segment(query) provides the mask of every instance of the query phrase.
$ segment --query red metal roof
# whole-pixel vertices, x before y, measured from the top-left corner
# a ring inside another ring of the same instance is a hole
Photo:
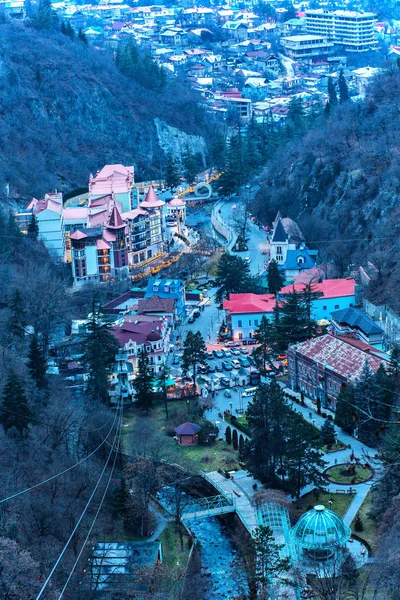
[[[276,300],[273,294],[259,294],[261,295],[250,293],[240,293],[238,294],[230,294],[229,300],[224,300],[223,304],[223,308],[233,314],[264,313],[272,313],[276,304]]]
[[[313,290],[315,293],[319,292],[323,298],[336,298],[341,297],[354,296],[356,281],[350,277],[345,279],[327,279],[319,283],[312,284]],[[292,284],[282,288],[278,294],[283,295],[290,293],[294,290],[297,292],[304,292],[305,285],[300,284]]]
[[[197,424],[189,422],[186,422],[176,428],[175,431],[178,435],[193,435],[197,434],[200,430],[201,429]]]

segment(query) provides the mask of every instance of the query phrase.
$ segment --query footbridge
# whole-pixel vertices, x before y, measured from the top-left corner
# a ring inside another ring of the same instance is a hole
[[[229,494],[221,494],[216,496],[197,499],[191,501],[184,507],[181,519],[184,520],[195,518],[203,518],[225,514],[235,512],[236,508],[235,504],[235,499],[232,494],[228,493]]]

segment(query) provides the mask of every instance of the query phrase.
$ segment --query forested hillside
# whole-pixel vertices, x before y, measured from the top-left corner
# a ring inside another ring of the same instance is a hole
[[[265,222],[270,223],[279,209],[283,215],[298,220],[308,241],[319,247],[322,258],[334,259],[339,271],[345,272],[352,261],[356,264],[364,264],[371,259],[382,272],[377,284],[370,292],[376,301],[384,301],[395,305],[400,279],[400,266],[398,260],[400,224],[399,218],[400,168],[399,141],[400,125],[400,72],[396,67],[375,79],[364,102],[355,103],[348,101],[334,107],[328,115],[320,115],[318,126],[301,136],[301,124],[298,137],[281,147],[270,161],[261,179],[262,183],[255,202],[255,211]]]
[[[87,184],[89,174],[106,164],[115,162],[135,165],[138,178],[160,177],[161,168],[167,159],[158,144],[154,119],[158,118],[187,133],[212,137],[213,126],[197,106],[197,97],[177,78],[167,77],[161,89],[150,89],[122,74],[109,51],[92,47],[76,37],[72,39],[58,31],[36,29],[19,22],[0,24],[0,193],[4,193],[5,184],[10,183],[12,196],[25,200],[32,195],[40,195],[53,188],[68,189]]]

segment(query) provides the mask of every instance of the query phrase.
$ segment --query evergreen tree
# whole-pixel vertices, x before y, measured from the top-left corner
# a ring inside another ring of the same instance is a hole
[[[336,90],[336,86],[331,76],[328,79],[328,89],[329,101],[329,105],[331,109],[337,106],[338,102],[338,99]]]
[[[225,139],[223,135],[219,134],[214,138],[211,151],[212,160],[212,164],[217,168],[218,172],[224,171],[226,164],[226,156],[227,150],[226,143]]]
[[[226,442],[229,446],[232,442],[232,439],[231,428],[232,427],[228,426],[227,425],[225,433]]]
[[[75,35],[75,32],[70,22],[68,22],[66,26],[66,35],[72,39],[74,39]]]
[[[86,45],[88,44],[88,40],[86,35],[81,28],[79,28],[78,33],[78,40],[79,40]]]
[[[7,378],[3,391],[0,415],[0,422],[6,432],[15,427],[20,435],[28,434],[29,426],[32,421],[33,416],[28,404],[23,384],[19,377],[12,371],[10,371]]]
[[[292,125],[295,129],[294,133],[299,134],[303,133],[304,127],[305,119],[303,103],[301,97],[297,97],[293,96],[290,100],[288,106],[287,122],[288,126]]]
[[[255,579],[257,590],[257,597],[262,598],[271,598],[271,593],[275,586],[279,588],[286,582],[286,575],[290,569],[290,558],[281,558],[281,551],[285,544],[277,544],[272,530],[266,526],[258,526],[254,531],[253,538],[254,548],[256,557],[255,562],[256,567],[255,572]]]
[[[110,325],[104,321],[104,316],[93,302],[92,312],[87,327],[88,332],[83,344],[84,352],[84,361],[87,366],[89,374],[89,378],[87,386],[87,392],[94,400],[106,402],[109,400],[109,379],[119,346],[118,342],[112,333]]]
[[[256,279],[250,275],[250,267],[240,256],[232,256],[225,252],[218,261],[216,276],[216,286],[219,288],[216,295],[216,298],[218,302],[227,297],[232,293],[251,292],[256,293],[261,291],[260,285]]]
[[[24,303],[22,295],[19,289],[15,289],[13,294],[9,303],[10,315],[8,326],[8,330],[11,335],[22,340],[25,334],[25,329],[27,322]]]
[[[271,260],[268,266],[267,273],[268,289],[269,293],[276,295],[282,288],[284,284],[284,277],[282,273],[279,268],[278,264],[275,260]]]
[[[357,532],[362,532],[364,529],[364,527],[362,519],[359,513],[357,513],[357,514],[354,525],[354,530]]]
[[[242,460],[245,446],[244,440],[244,436],[240,434],[239,439],[239,448],[238,446],[239,452],[239,459]]]
[[[342,71],[341,69],[338,81],[339,93],[340,102],[341,104],[350,100],[347,83],[343,73],[343,69]]]
[[[310,316],[310,301],[306,299],[304,295],[297,292],[293,287],[293,291],[287,294],[284,301],[280,303],[276,313],[278,317],[275,323],[276,331],[280,351],[285,351],[289,346],[299,342],[302,342],[311,337],[315,327],[313,320]]]
[[[180,181],[180,176],[179,167],[177,163],[171,154],[167,154],[167,160],[165,168],[165,179],[167,187],[172,189],[176,188]]]
[[[184,169],[185,178],[189,184],[193,183],[198,172],[199,168],[195,155],[187,148],[185,152],[182,156],[182,162]]]
[[[380,424],[374,419],[376,404],[376,395],[377,391],[375,384],[374,376],[367,360],[366,360],[362,371],[360,379],[357,384],[355,391],[355,397],[357,420],[357,434],[359,439],[364,443],[374,446],[376,445],[376,438]]]
[[[335,444],[335,432],[333,422],[329,419],[327,418],[324,422],[324,423],[320,431],[321,441],[322,439],[323,444],[329,448],[333,445]]]
[[[49,384],[46,372],[47,371],[46,356],[42,346],[40,345],[36,336],[34,336],[31,341],[28,356],[28,368],[31,376],[35,382],[38,389],[42,390],[46,390]]]
[[[147,415],[153,407],[154,395],[153,389],[154,385],[153,374],[150,368],[147,353],[144,345],[142,351],[139,355],[138,364],[138,369],[134,383],[135,393],[135,406],[141,410],[145,410]]]
[[[51,30],[58,28],[58,17],[56,13],[53,9],[51,4],[51,0],[40,0],[38,6],[37,11],[32,21],[34,26],[38,29]]]
[[[200,331],[195,332],[188,331],[183,345],[182,366],[183,372],[186,374],[191,369],[193,381],[193,397],[196,398],[197,392],[197,378],[198,368],[200,364],[206,364],[207,358],[206,349],[206,345]]]
[[[272,367],[276,347],[276,334],[274,324],[263,314],[260,325],[253,335],[258,345],[253,352],[253,355],[256,361],[260,371],[265,376],[267,372],[267,365]]]
[[[340,390],[336,403],[334,422],[337,426],[341,428],[346,432],[351,434],[354,432],[356,416],[355,401],[355,390],[353,385],[349,384]]]
[[[37,219],[35,214],[33,212],[28,228],[28,235],[31,239],[36,240],[38,239],[39,232],[39,228]]]
[[[398,388],[400,383],[400,345],[395,345],[392,349],[390,356],[390,360],[388,368],[388,373],[390,380],[390,385],[394,390]]]
[[[238,450],[238,434],[236,429],[233,429],[232,434],[232,445],[234,450]]]

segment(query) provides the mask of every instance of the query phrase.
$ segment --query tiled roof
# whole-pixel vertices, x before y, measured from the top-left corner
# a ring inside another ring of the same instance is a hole
[[[109,221],[107,225],[108,228],[115,229],[120,229],[120,228],[125,226],[125,224],[121,217],[121,215],[116,206],[113,207]]]
[[[276,300],[273,294],[264,294],[242,293],[237,294],[230,294],[229,300],[224,300],[223,304],[223,308],[233,314],[264,313],[272,313],[276,304]]]
[[[328,334],[322,336],[310,339],[293,347],[297,354],[312,360],[332,369],[336,373],[347,379],[353,380],[360,377],[366,361],[373,372],[377,371],[380,365],[384,361],[361,350],[333,336]]]
[[[175,301],[173,298],[162,298],[156,295],[149,298],[143,299],[138,300],[138,314],[149,312],[161,312],[174,313]]]
[[[366,334],[383,333],[381,328],[365,313],[362,310],[350,307],[350,308],[335,311],[331,313],[332,319],[341,324],[345,324],[359,329]]]
[[[186,422],[176,428],[175,431],[178,435],[192,435],[196,434],[200,431],[200,427],[197,424],[189,422]]]

